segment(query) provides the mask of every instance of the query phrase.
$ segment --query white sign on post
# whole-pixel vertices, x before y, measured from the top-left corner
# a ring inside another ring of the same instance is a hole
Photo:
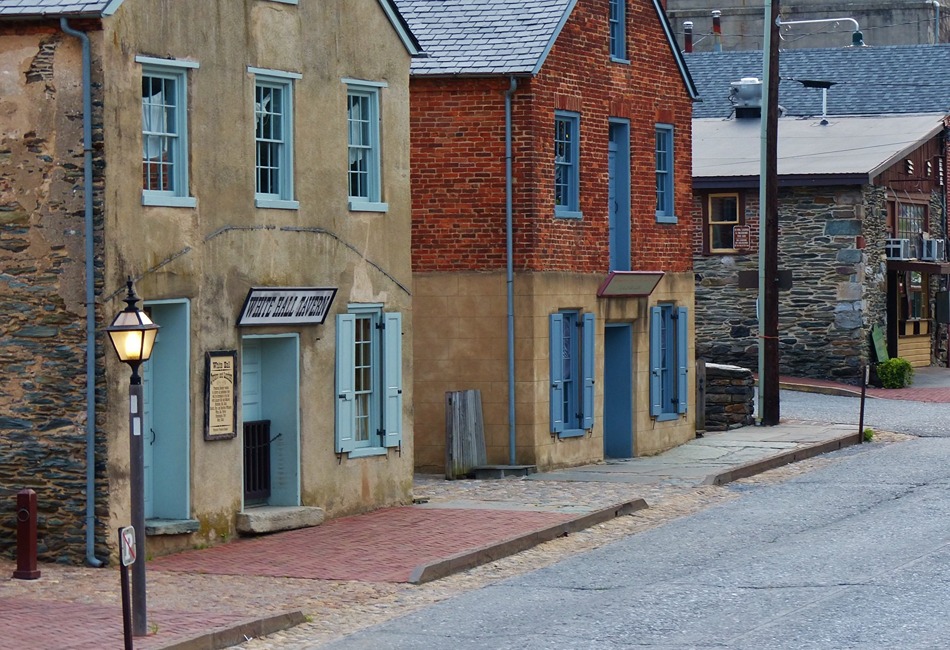
[[[136,558],[136,553],[135,534],[134,527],[130,526],[120,529],[120,538],[121,562],[123,566],[128,566],[134,563]]]

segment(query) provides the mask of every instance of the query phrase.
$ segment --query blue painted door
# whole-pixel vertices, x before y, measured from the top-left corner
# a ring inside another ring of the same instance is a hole
[[[610,270],[629,271],[631,267],[631,243],[629,144],[629,123],[622,121],[611,121],[609,128],[608,157],[608,182],[609,246]]]
[[[604,456],[610,458],[629,458],[634,456],[633,397],[634,399],[633,368],[632,324],[606,324],[605,329],[604,379]]]
[[[265,420],[270,421],[269,460],[270,494],[266,501],[267,505],[282,506],[295,506],[300,504],[299,403],[299,339],[295,334],[291,336],[249,337],[243,339],[241,361],[241,387],[242,421],[247,422]]]
[[[144,499],[146,519],[188,519],[190,515],[190,372],[189,303],[185,300],[146,303],[152,319],[161,327],[149,362],[142,366],[143,386],[143,417]]]

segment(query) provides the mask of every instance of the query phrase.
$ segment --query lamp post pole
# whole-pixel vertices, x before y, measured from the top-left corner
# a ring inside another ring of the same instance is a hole
[[[146,544],[144,502],[144,453],[142,429],[143,425],[143,389],[141,377],[138,373],[138,364],[130,364],[132,368],[129,389],[130,463],[131,523],[135,532],[136,559],[132,567],[132,619],[134,636],[147,636],[147,615],[145,550]]]
[[[143,415],[144,405],[142,379],[138,372],[141,364],[149,360],[159,326],[153,323],[136,305],[139,299],[134,290],[131,278],[127,282],[128,295],[124,300],[128,306],[117,315],[106,331],[109,335],[120,361],[129,365],[131,372],[129,388],[130,478],[131,521],[134,533],[136,555],[132,569],[132,632],[134,636],[144,636],[148,634],[146,596],[146,545],[144,499],[145,486],[144,475]]]

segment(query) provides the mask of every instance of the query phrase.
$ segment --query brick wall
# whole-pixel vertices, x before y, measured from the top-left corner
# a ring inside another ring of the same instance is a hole
[[[521,80],[513,99],[514,239],[516,271],[608,272],[608,118],[629,119],[631,139],[631,246],[634,270],[688,271],[692,264],[687,252],[690,240],[691,134],[691,103],[651,2],[629,2],[627,11],[629,64],[610,62],[606,0],[580,0],[571,15],[538,76]],[[505,264],[504,95],[509,86],[508,79],[429,79],[414,77],[411,86],[413,218],[413,271],[501,270]],[[583,220],[557,219],[553,216],[553,141],[555,109],[580,112],[580,204]],[[677,224],[655,223],[655,156],[654,125],[659,122],[675,124],[674,160]]]

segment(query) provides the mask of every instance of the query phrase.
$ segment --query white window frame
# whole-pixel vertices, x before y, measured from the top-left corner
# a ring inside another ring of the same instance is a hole
[[[190,195],[189,182],[188,103],[188,70],[199,68],[198,62],[174,59],[163,59],[145,56],[136,56],[135,61],[140,64],[143,83],[146,77],[160,78],[172,82],[175,90],[175,103],[174,120],[161,131],[146,131],[144,95],[142,97],[142,127],[141,132],[142,142],[143,186],[141,199],[142,205],[192,208],[197,205],[196,198]],[[147,159],[146,152],[151,139],[164,139],[170,152],[171,163],[170,172],[172,190],[162,190],[150,189],[144,186],[144,178],[150,177],[145,168]]]
[[[381,153],[381,89],[388,87],[387,83],[346,78],[342,80],[347,87],[347,174],[348,206],[350,211],[379,212],[388,212],[389,206],[383,200]],[[367,115],[363,116],[366,126],[366,142],[354,143],[354,134],[351,110],[351,102],[354,97],[366,101]],[[352,176],[355,173],[366,173],[366,190],[360,194],[353,194]],[[351,167],[354,156],[360,155],[361,151],[366,164],[365,172],[355,172]]]
[[[284,209],[299,210],[299,202],[294,199],[294,96],[293,92],[294,81],[303,78],[299,73],[250,67],[246,70],[255,78],[253,103],[254,109],[255,165],[255,206],[259,208]],[[276,161],[275,165],[278,178],[276,192],[260,192],[261,152],[262,140],[258,131],[258,116],[261,109],[258,100],[258,92],[263,88],[280,91],[282,102],[280,131],[271,142],[277,145]]]

